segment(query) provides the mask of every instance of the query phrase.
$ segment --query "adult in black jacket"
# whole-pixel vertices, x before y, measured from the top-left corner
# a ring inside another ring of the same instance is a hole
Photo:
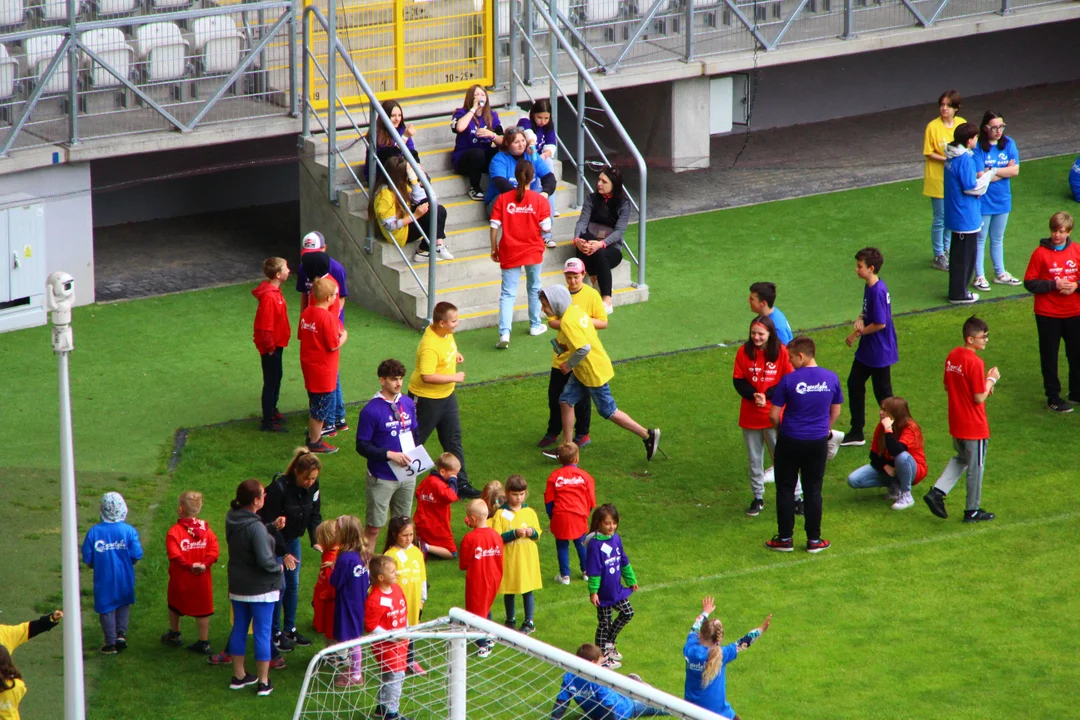
[[[296,613],[298,604],[301,560],[301,539],[306,532],[313,548],[322,552],[315,539],[315,530],[322,521],[320,491],[318,480],[321,464],[318,455],[303,447],[297,449],[285,472],[277,475],[266,488],[265,502],[258,514],[273,537],[284,566],[285,588],[273,618],[273,631],[276,643],[283,649],[291,649],[291,645],[309,646],[312,642],[296,631]]]
[[[574,243],[577,257],[583,261],[594,285],[600,293],[608,313],[612,312],[612,269],[621,263],[624,232],[629,224],[630,203],[624,192],[621,171],[609,166],[601,170],[597,183],[597,191],[586,196],[575,230]]]

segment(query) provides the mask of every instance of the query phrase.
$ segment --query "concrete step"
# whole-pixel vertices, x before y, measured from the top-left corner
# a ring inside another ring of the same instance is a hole
[[[488,248],[467,254],[455,252],[455,260],[437,260],[437,287],[455,287],[489,281],[492,277],[491,273],[498,270],[498,266],[490,259],[490,252]],[[388,248],[383,265],[386,271],[398,274],[400,281],[398,286],[402,292],[411,292],[416,289],[416,284],[407,266],[393,248]],[[543,267],[544,271],[561,271],[564,261],[575,254],[570,239],[558,243],[557,247],[545,250]],[[415,244],[408,244],[404,250],[413,268],[426,285],[428,266],[427,262],[411,262],[412,254],[415,250]]]
[[[459,306],[459,322],[457,330],[462,331],[487,327],[498,327],[498,304],[486,306]],[[612,302],[615,307],[648,301],[648,291],[630,286],[613,288]],[[515,327],[512,333],[512,343],[535,342],[549,343],[555,335],[551,330],[538,337],[530,337],[527,332],[527,325]],[[515,324],[528,320],[527,304],[523,299],[520,303],[516,303],[513,316]],[[426,302],[423,311],[419,316],[426,317]],[[496,339],[493,334],[492,344]]]

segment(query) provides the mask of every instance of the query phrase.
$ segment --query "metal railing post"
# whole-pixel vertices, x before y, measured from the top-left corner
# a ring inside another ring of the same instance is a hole
[[[427,310],[427,315],[426,319],[429,325],[433,322],[433,315],[436,302],[436,269],[438,255],[436,251],[438,238],[437,233],[438,199],[434,196],[428,196],[429,210],[428,209],[429,222],[428,237],[429,241]]]
[[[582,207],[585,193],[584,181],[585,175],[585,155],[586,85],[579,69],[578,75],[577,99],[577,113],[576,146],[575,151],[578,176],[579,181],[576,190],[576,207]]]
[[[67,52],[69,65],[68,72],[69,87],[68,91],[69,115],[69,144],[73,146],[79,144],[78,131],[78,47],[77,43],[78,37],[76,23],[77,13],[75,0],[67,0],[70,41]]]
[[[302,120],[302,136],[305,140],[311,136],[310,127],[310,113],[315,111],[310,107],[310,64],[316,60],[310,55],[311,34],[310,23],[306,16],[301,16],[302,43],[301,86],[302,97],[300,101],[302,110],[301,114]]]
[[[491,8],[491,39],[492,77],[493,87],[498,88],[500,76],[499,70],[498,51],[499,28],[498,19],[498,0],[487,0],[486,6]],[[508,3],[508,11],[512,10]]]
[[[686,27],[685,32],[685,61],[689,63],[694,59],[694,0],[684,0],[686,6],[685,11],[686,15],[685,20]]]
[[[337,68],[336,6],[331,3],[327,13],[326,22],[328,56],[327,60],[328,108],[328,123],[327,130],[328,152],[328,200],[334,204],[338,203],[336,187],[337,153],[336,135],[337,131]]]
[[[378,124],[379,120],[376,100],[369,97],[369,132],[367,146],[367,166],[368,198],[373,197],[376,183],[376,166],[378,135]],[[369,254],[373,253],[375,236],[373,228],[374,218],[368,217],[365,250]]]
[[[516,68],[516,59],[519,50],[518,45],[518,21],[514,14],[514,8],[520,6],[519,0],[509,0],[509,40],[508,63],[509,103],[511,107],[517,107],[517,84],[515,76]]]
[[[999,14],[1003,16],[1011,13],[1010,0],[1001,0],[1001,8]]]
[[[848,41],[854,37],[853,18],[853,0],[844,0],[844,29],[841,38]]]
[[[288,32],[289,50],[289,82],[290,104],[290,117],[298,117],[297,77],[296,50],[296,30],[297,18],[296,9],[297,3],[301,0],[294,0],[290,8],[290,18]]]
[[[559,48],[558,41],[554,33],[549,31],[548,35],[549,39],[549,76],[550,80],[549,85],[549,100],[551,104],[551,115],[550,122],[553,127],[558,128],[557,120],[558,116],[558,100],[556,78],[558,74],[558,54]]]
[[[645,272],[646,262],[646,240],[647,232],[646,228],[647,208],[647,165],[641,164],[640,168],[639,197],[638,208],[639,212],[638,223],[638,253],[637,257],[638,263],[636,287],[647,288]]]
[[[532,0],[522,0],[522,9],[523,29],[526,36],[531,38],[534,30],[533,23],[533,19]],[[523,67],[523,83],[531,86],[533,81],[533,61],[531,48],[527,47],[523,49],[524,54]]]

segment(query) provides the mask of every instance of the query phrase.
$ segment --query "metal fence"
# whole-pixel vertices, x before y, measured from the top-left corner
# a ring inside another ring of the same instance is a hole
[[[92,5],[81,0],[49,1],[28,8],[19,0],[0,4],[0,136],[0,158],[17,149],[164,130],[189,132],[200,126],[284,114],[296,115],[295,36],[294,4],[288,0],[265,0],[244,3],[207,0],[154,0],[98,0]]]

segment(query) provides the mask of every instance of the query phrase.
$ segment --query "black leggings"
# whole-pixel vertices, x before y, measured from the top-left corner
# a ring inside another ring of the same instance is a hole
[[[457,173],[468,177],[471,189],[480,190],[481,176],[487,172],[491,161],[498,151],[494,146],[487,148],[472,148],[464,152],[458,159],[454,168]]]
[[[872,367],[854,359],[847,381],[848,397],[851,419],[851,430],[861,432],[864,428],[866,416],[865,405],[865,386],[867,379],[871,379],[874,395],[878,405],[885,399],[894,395],[891,383],[891,366],[879,367]]]
[[[419,250],[428,250],[429,246],[421,231],[422,229],[426,232],[429,227],[429,220],[426,214],[424,217],[418,218],[417,222],[413,222],[408,225],[408,242],[420,241]],[[446,236],[445,231],[445,227],[447,216],[447,211],[443,205],[437,205],[437,240],[444,240]]]
[[[562,373],[561,369],[551,368],[548,391],[549,419],[546,435],[559,437],[563,430],[559,398],[571,375]],[[591,413],[591,397],[587,391],[575,406],[575,437],[581,437],[588,435],[590,431]]]
[[[584,262],[587,274],[596,277],[599,285],[599,291],[602,297],[610,297],[612,293],[612,280],[611,269],[619,265],[622,261],[621,245],[611,245],[590,255],[583,254],[579,249],[575,255]],[[593,240],[597,239],[587,231],[580,236],[586,240]]]

